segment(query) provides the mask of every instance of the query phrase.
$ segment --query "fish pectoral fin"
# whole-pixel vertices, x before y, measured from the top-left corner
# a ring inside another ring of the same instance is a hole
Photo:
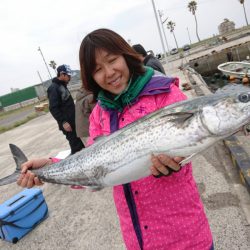
[[[193,154],[187,157],[183,160],[180,162],[179,163],[181,166],[182,167],[191,161],[191,159],[192,159],[198,154],[196,153],[194,154]]]
[[[193,113],[191,112],[176,112],[178,113],[163,115],[162,117],[168,116],[171,117],[169,121],[174,123],[178,123],[182,124],[183,123],[187,120],[191,118],[193,115]]]

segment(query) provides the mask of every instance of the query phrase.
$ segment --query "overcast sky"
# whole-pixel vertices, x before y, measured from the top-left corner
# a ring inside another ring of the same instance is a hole
[[[0,9],[0,30],[1,34],[0,59],[0,96],[9,93],[11,88],[24,88],[41,82],[37,72],[38,70],[43,81],[50,78],[38,48],[40,47],[47,62],[53,60],[58,64],[69,64],[72,69],[79,69],[78,52],[81,41],[86,34],[97,28],[107,28],[112,29],[121,35],[127,40],[131,40],[132,44],[139,43],[143,44],[146,50],[152,50],[156,53],[163,52],[151,0],[52,0],[1,0]],[[246,25],[243,8],[238,0],[197,0],[198,6],[196,13],[198,24],[198,32],[201,40],[218,34],[218,25],[226,18],[235,22],[237,28]],[[189,43],[188,29],[192,42],[197,42],[194,17],[187,7],[190,0],[154,0],[156,9],[164,12],[163,19],[167,18],[176,23],[175,33],[179,47]],[[176,47],[172,34],[165,28],[167,39],[170,49]],[[250,23],[250,0],[245,0],[245,7],[248,14],[248,20]],[[51,75],[55,77],[55,72],[50,68]]]

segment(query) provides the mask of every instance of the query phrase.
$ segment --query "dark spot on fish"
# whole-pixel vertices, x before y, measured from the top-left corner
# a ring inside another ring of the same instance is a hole
[[[98,180],[99,179],[102,177],[104,177],[110,172],[102,166],[98,166],[93,169],[92,170],[91,176],[96,179]]]

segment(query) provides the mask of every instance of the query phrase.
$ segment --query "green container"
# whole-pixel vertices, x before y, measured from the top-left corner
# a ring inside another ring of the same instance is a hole
[[[34,86],[32,86],[21,90],[1,96],[0,97],[0,104],[1,102],[0,108],[2,108],[10,106],[24,101],[32,99],[37,97],[37,94]]]

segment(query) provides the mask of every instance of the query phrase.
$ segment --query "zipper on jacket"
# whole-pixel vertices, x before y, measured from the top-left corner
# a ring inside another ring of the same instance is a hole
[[[140,226],[139,221],[138,215],[136,210],[136,206],[131,188],[131,186],[128,182],[128,184],[124,184],[123,187],[124,193],[129,210],[133,225],[137,238],[138,241],[140,246],[140,249],[143,250],[143,242],[141,230]]]

